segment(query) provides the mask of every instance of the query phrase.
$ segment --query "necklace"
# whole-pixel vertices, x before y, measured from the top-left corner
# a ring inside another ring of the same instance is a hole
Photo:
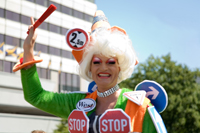
[[[97,91],[97,95],[100,97],[106,97],[112,94],[118,90],[119,88],[118,84],[108,90],[104,92],[102,92],[102,93],[98,91],[98,88]]]

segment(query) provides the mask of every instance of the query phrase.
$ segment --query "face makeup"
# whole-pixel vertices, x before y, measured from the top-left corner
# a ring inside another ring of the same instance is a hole
[[[119,72],[120,70],[119,65],[116,58],[114,57],[108,57],[98,54],[93,56],[90,70],[91,70],[93,80],[94,80],[98,87],[98,88],[101,87],[110,89],[110,88],[114,87],[117,83]]]

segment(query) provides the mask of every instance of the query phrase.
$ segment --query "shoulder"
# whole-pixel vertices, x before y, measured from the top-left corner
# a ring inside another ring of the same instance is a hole
[[[95,90],[95,91],[91,93],[87,93],[85,97],[86,98],[91,98],[95,100],[96,100],[97,96],[97,90]]]

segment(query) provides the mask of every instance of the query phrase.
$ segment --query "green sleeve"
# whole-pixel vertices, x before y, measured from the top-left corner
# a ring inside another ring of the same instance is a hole
[[[144,117],[143,124],[142,133],[157,133],[156,129],[152,120],[148,111],[147,109]]]
[[[63,118],[67,118],[73,109],[76,109],[76,103],[80,100],[84,98],[85,98],[86,95],[85,94],[73,93],[65,93],[67,94],[61,93],[56,93],[47,91],[42,88],[37,72],[35,64],[34,66],[29,69],[25,70],[21,70],[21,78],[24,95],[25,100],[37,108],[44,111],[59,117]]]

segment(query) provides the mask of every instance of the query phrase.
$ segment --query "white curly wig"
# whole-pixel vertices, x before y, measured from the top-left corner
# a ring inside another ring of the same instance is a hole
[[[119,83],[124,80],[130,77],[133,72],[136,61],[137,58],[134,50],[132,46],[132,43],[128,36],[121,32],[117,30],[109,30],[106,28],[100,27],[102,28],[97,28],[91,35],[92,40],[88,46],[84,49],[84,52],[82,60],[79,67],[79,75],[84,79],[90,82],[93,81],[92,76],[90,73],[91,61],[93,57],[94,54],[101,54],[107,57],[116,57],[118,61],[120,69],[118,81],[117,82]]]

